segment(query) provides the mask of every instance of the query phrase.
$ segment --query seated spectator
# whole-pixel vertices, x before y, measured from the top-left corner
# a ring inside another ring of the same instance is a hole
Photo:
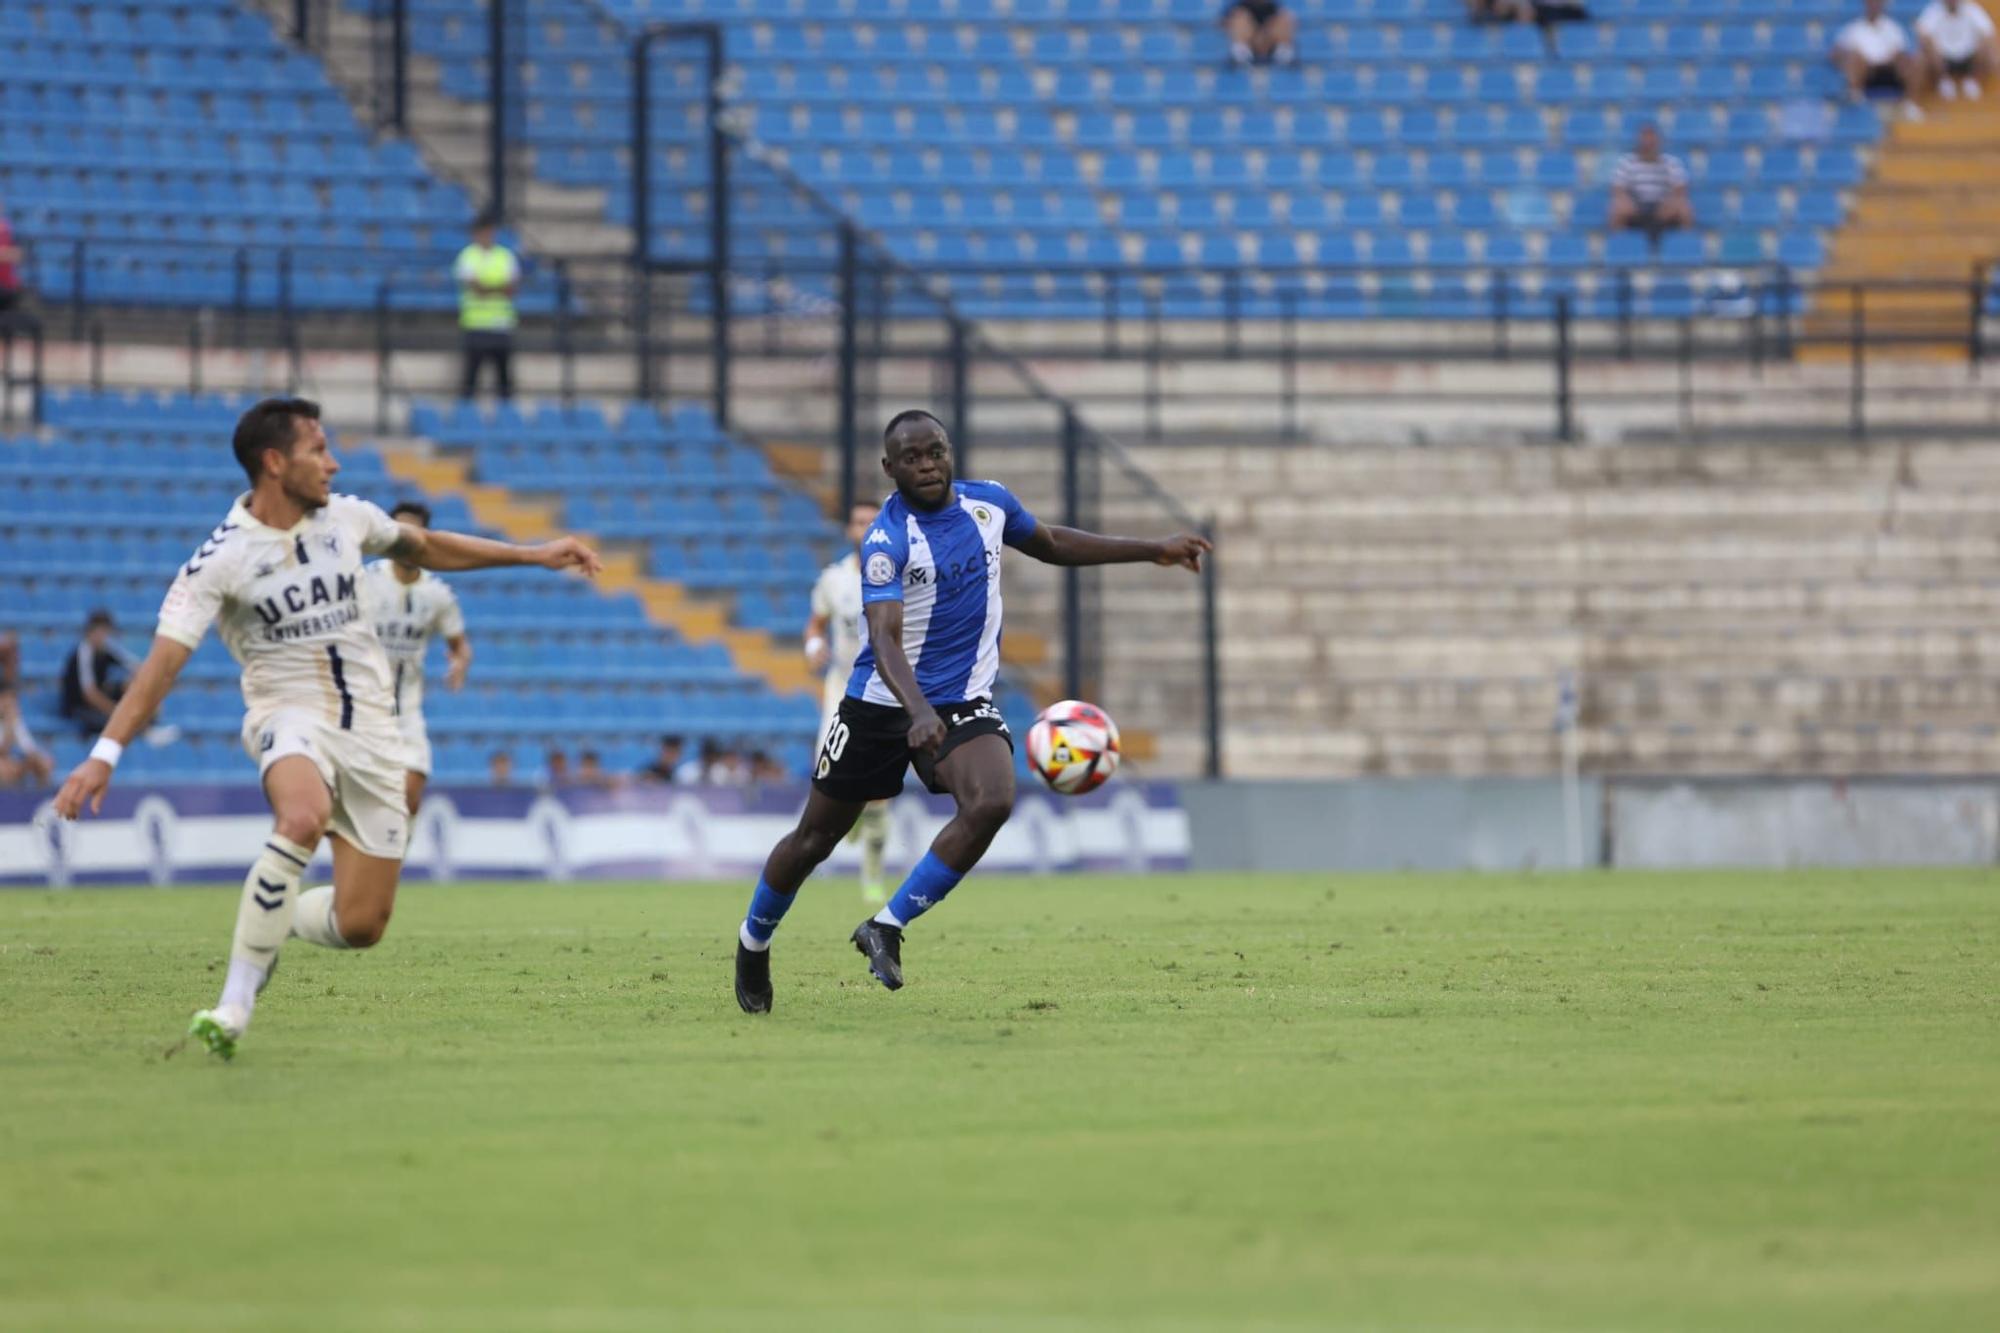
[[[0,317],[20,303],[22,291],[20,267],[24,260],[24,253],[16,243],[5,214],[4,207],[0,207]]]
[[[1886,14],[1886,0],[1864,0],[1864,17],[1852,20],[1840,29],[1830,57],[1846,78],[1850,97],[1857,102],[1865,99],[1870,91],[1892,91],[1901,95],[1902,114],[1909,120],[1921,120],[1923,115],[1912,99],[1921,84],[1922,64],[1902,26]]]
[[[1275,0],[1233,0],[1225,10],[1222,22],[1230,44],[1229,57],[1232,65],[1269,64],[1289,65],[1296,62],[1296,17]]]
[[[1972,0],[1931,0],[1914,24],[1926,67],[1927,77],[1942,98],[1976,100],[1982,96],[1982,79],[1990,79],[2000,61],[1996,54],[1995,26],[1986,11]]]
[[[51,782],[54,760],[40,747],[21,714],[18,693],[11,684],[0,684],[0,788],[18,785],[45,786]]]
[[[513,757],[507,750],[496,750],[489,755],[488,772],[488,785],[498,788],[513,786]]]
[[[750,781],[755,785],[771,785],[784,783],[789,776],[782,765],[778,764],[766,751],[757,750],[752,752],[749,763],[749,771]]]
[[[1662,153],[1658,127],[1649,123],[1641,126],[1634,151],[1619,158],[1612,177],[1609,227],[1644,231],[1656,246],[1663,231],[1694,226],[1687,168],[1679,158]]]
[[[701,748],[703,782],[712,786],[743,786],[749,782],[749,766],[736,751],[721,746],[712,740],[705,740]]]
[[[678,735],[669,735],[662,738],[654,761],[639,773],[639,780],[651,784],[692,785],[701,782],[700,763],[685,756],[685,739]]]
[[[60,713],[86,736],[93,736],[104,727],[138,665],[132,654],[115,640],[116,622],[109,611],[98,609],[89,614],[83,637],[67,658],[62,674]]]
[[[607,771],[602,765],[600,755],[593,749],[580,750],[574,785],[599,789],[609,789],[619,785],[617,776]]]
[[[1466,0],[1468,15],[1473,23],[1535,22],[1538,17],[1534,0]]]
[[[545,777],[544,786],[550,788],[561,788],[571,786],[572,782],[567,754],[559,748],[551,747],[547,752],[545,758]]]

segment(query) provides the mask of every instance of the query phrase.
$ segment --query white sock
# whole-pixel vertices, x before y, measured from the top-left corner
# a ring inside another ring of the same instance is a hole
[[[1235,42],[1230,45],[1230,57],[1233,62],[1240,64],[1249,64],[1254,57],[1248,45],[1240,42]]]
[[[321,886],[306,891],[298,896],[298,908],[291,927],[291,936],[321,947],[344,950],[353,947],[340,935],[335,909],[335,894],[332,886]]]
[[[245,878],[232,945],[230,968],[221,1004],[242,1010],[246,1017],[255,1002],[256,992],[276,962],[278,950],[289,933],[298,898],[298,883],[309,861],[311,851],[273,833]]]
[[[1982,87],[1976,79],[1968,77],[1962,80],[1960,85],[1963,96],[1969,100],[1979,100],[1982,95]]]
[[[1959,94],[1959,88],[1956,81],[1948,77],[1940,80],[1938,91],[1941,99],[1947,101],[1955,100]]]
[[[884,858],[888,829],[888,810],[882,803],[873,803],[865,808],[860,818],[862,833],[862,857],[861,878],[865,884],[880,884],[884,871]]]
[[[1274,53],[1274,59],[1278,64],[1289,65],[1296,61],[1296,52],[1294,46],[1290,43],[1286,43],[1277,47]]]
[[[877,913],[873,919],[876,923],[892,926],[899,930],[903,929],[906,923],[894,915],[888,907],[884,907]]]
[[[770,949],[770,940],[759,940],[749,932],[749,924],[747,920],[739,925],[739,939],[745,948],[753,952],[764,952]]]

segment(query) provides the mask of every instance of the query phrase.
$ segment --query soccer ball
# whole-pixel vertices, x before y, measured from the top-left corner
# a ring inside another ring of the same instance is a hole
[[[1078,795],[1098,788],[1114,774],[1121,760],[1118,728],[1106,712],[1093,704],[1069,699],[1050,706],[1040,714],[1028,733],[1028,763],[1050,788],[1063,795]]]

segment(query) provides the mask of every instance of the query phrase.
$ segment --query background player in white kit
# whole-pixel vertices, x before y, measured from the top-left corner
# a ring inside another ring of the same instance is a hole
[[[456,692],[464,683],[473,656],[457,597],[443,579],[406,560],[394,559],[366,566],[363,594],[366,609],[390,663],[394,714],[407,748],[406,790],[408,811],[413,817],[418,812],[432,767],[432,754],[422,709],[426,655],[433,633],[443,639],[447,647],[446,687]],[[389,510],[390,517],[406,525],[429,529],[431,510],[419,501],[402,501]]]
[[[391,669],[359,597],[364,555],[383,554],[429,569],[452,570],[527,564],[597,573],[596,554],[572,536],[528,547],[398,524],[372,503],[330,492],[339,465],[329,450],[317,405],[302,399],[270,399],[251,407],[237,424],[232,448],[252,485],[182,569],[165,597],[153,646],[86,760],[72,772],[54,803],[64,819],[99,810],[123,747],[148,723],[212,623],[243,669],[245,749],[258,763],[275,826],[244,881],[227,978],[217,1008],[197,1012],[189,1031],[224,1059],[232,1057],[288,933],[329,948],[364,948],[381,940],[393,906],[409,824],[404,784],[405,746],[394,719]],[[300,894],[299,881],[321,836],[333,834],[333,885]]]
[[[825,567],[816,581],[811,594],[811,614],[804,631],[804,649],[810,669],[825,675],[820,735],[822,742],[838,713],[853,664],[861,653],[863,612],[859,545],[880,511],[880,504],[864,500],[852,506],[846,531],[847,548],[841,557]],[[887,895],[883,859],[888,829],[887,802],[873,802],[865,808],[849,837],[859,836],[862,843],[861,887],[865,901],[883,903]]]

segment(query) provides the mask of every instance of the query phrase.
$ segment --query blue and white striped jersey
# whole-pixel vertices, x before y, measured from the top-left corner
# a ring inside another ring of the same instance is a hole
[[[890,495],[860,546],[862,605],[885,601],[904,602],[902,644],[924,698],[935,706],[991,696],[997,674],[1002,627],[1001,546],[1020,546],[1033,535],[1038,521],[1006,488],[992,481],[955,482],[952,502],[934,512],[913,511],[899,493]],[[846,690],[850,697],[886,706],[901,706],[877,670],[874,651],[865,639]]]

